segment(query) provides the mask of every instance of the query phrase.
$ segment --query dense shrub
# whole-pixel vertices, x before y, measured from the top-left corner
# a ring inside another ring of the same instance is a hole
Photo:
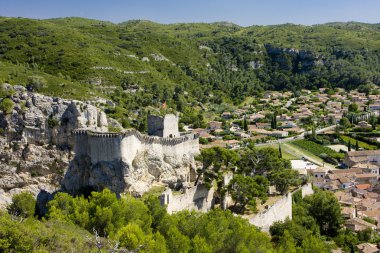
[[[88,200],[82,197],[73,197],[64,193],[58,193],[49,204],[48,221],[59,220],[79,225],[91,232],[94,228],[102,235],[108,235],[112,238],[119,241],[122,248],[133,249],[141,247],[140,252],[199,252],[198,249],[202,249],[206,252],[265,252],[273,250],[268,237],[249,224],[247,220],[234,216],[230,211],[213,210],[206,214],[184,211],[169,216],[164,208],[160,205],[157,198],[149,197],[144,201],[127,196],[117,199],[115,194],[105,189],[102,193],[93,192]]]
[[[14,102],[9,98],[5,98],[1,101],[0,106],[0,110],[1,110],[6,114],[10,114],[12,111],[14,107]]]
[[[40,76],[29,76],[27,80],[27,86],[28,90],[33,91],[39,91],[44,87],[48,84],[47,83],[46,79]]]
[[[35,213],[36,203],[34,196],[31,193],[27,192],[22,192],[18,194],[17,194],[12,197],[12,202],[10,206],[8,208],[8,212],[12,214],[13,215],[24,217],[24,218],[34,216]]]

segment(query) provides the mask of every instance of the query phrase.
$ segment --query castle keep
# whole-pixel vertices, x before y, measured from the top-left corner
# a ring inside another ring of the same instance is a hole
[[[96,132],[84,129],[74,130],[75,140],[74,148],[75,152],[75,157],[63,182],[63,185],[67,191],[74,191],[79,190],[84,187],[91,187],[98,190],[106,187],[116,192],[123,192],[127,190],[140,194],[148,190],[153,182],[161,182],[169,184],[178,184],[189,182],[195,174],[194,156],[199,153],[199,142],[198,137],[192,134],[180,135],[178,129],[178,117],[174,115],[170,114],[163,117],[148,115],[148,131],[149,135],[145,135],[134,129],[124,131],[120,133],[114,133]],[[82,177],[70,177],[74,173],[82,173]]]

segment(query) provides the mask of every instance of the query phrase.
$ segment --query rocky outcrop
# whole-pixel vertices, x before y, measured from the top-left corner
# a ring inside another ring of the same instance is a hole
[[[117,193],[128,192],[138,196],[149,190],[154,182],[160,182],[175,188],[180,188],[195,177],[194,154],[199,151],[199,145],[197,137],[191,136],[177,136],[173,127],[169,128],[172,134],[165,138],[144,135],[135,130],[128,130],[121,133],[106,133],[109,126],[122,128],[120,124],[114,120],[108,119],[103,111],[92,105],[84,102],[51,97],[26,91],[22,86],[4,86],[14,94],[9,97],[14,103],[13,110],[0,113],[0,206],[4,206],[11,201],[12,195],[21,191],[28,190],[43,200],[51,198],[49,193],[60,190],[75,194],[80,191],[101,190],[107,187]],[[77,141],[82,138],[83,142]]]
[[[79,101],[51,97],[26,91],[24,87],[3,84],[1,88],[12,94],[10,98],[13,102],[14,106],[10,113],[0,112],[0,206],[4,206],[11,201],[12,195],[26,189],[36,195],[43,189],[49,192],[59,189],[61,181],[68,167],[70,161],[74,156],[72,152],[73,146],[72,130],[79,128],[85,128],[98,131],[106,131],[108,127],[107,117],[104,112],[89,104]]]
[[[282,64],[286,62],[289,58],[293,61],[298,62],[299,66],[300,67],[305,70],[312,67],[317,66],[325,65],[326,58],[322,54],[309,51],[305,50],[301,50],[293,48],[283,48],[277,47],[266,43],[265,47],[269,56],[271,57],[272,61]]]

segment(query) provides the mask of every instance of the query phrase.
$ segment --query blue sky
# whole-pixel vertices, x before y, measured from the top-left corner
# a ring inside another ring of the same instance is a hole
[[[380,23],[380,0],[264,0],[260,1],[255,0],[147,0],[23,0],[0,0],[0,16],[37,18],[41,19],[59,17],[77,16],[111,21],[116,23],[132,19],[145,19],[163,23],[229,21],[243,26],[277,24],[287,23],[306,24],[306,25],[337,21],[354,21],[374,23]]]

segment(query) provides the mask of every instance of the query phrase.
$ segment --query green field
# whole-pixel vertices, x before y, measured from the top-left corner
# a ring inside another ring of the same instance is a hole
[[[288,149],[286,145],[282,144],[281,145],[282,155],[284,159],[292,160],[296,160],[302,158],[291,153]],[[278,150],[278,144],[270,144],[268,145],[255,147],[258,149],[267,148],[272,148]]]

